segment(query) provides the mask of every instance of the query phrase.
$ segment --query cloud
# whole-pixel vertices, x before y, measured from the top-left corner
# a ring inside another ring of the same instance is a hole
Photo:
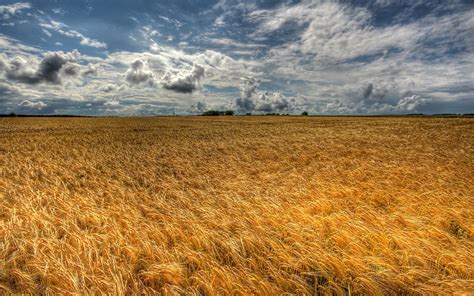
[[[120,102],[116,100],[111,100],[113,101],[108,101],[103,104],[106,107],[111,108],[115,108],[120,106]]]
[[[368,98],[372,95],[374,87],[372,83],[370,83],[366,85],[363,89],[363,96],[364,98]]]
[[[328,114],[390,114],[397,113],[404,114],[418,112],[420,107],[424,106],[432,102],[432,99],[424,98],[419,95],[412,95],[384,102],[379,102],[367,103],[366,101],[352,102],[344,102],[337,99],[332,101],[313,104],[314,105],[308,107],[317,113]]]
[[[76,64],[71,64],[71,63],[63,66],[62,69],[61,69],[64,74],[70,76],[74,76],[78,75],[80,70],[80,66]]]
[[[258,86],[261,81],[257,79],[251,77],[244,80],[244,83],[242,87],[241,88],[241,98],[251,98],[256,92]]]
[[[371,104],[377,102],[382,102],[386,97],[390,90],[389,90],[388,86],[384,85],[377,85],[377,86],[373,83],[371,82],[366,84],[361,88],[362,100],[366,103]],[[356,94],[353,98],[357,98]]]
[[[417,95],[413,95],[411,96],[405,97],[401,99],[400,100],[397,104],[396,109],[399,111],[405,111],[410,112],[417,111],[417,108],[431,102],[431,99],[423,98]]]
[[[287,110],[289,106],[289,103],[281,93],[275,92],[274,93],[270,95],[267,93],[263,93],[259,94],[257,101],[256,99],[256,103],[255,110],[258,111],[267,112],[271,112]]]
[[[125,76],[126,81],[133,85],[141,84],[146,82],[152,87],[155,83],[155,77],[153,72],[149,70],[147,62],[145,60],[137,59],[130,64],[130,68],[126,71]]]
[[[201,113],[207,110],[208,108],[208,104],[204,101],[198,101],[195,106],[195,109],[199,112]]]
[[[23,107],[31,109],[36,109],[40,110],[46,107],[48,105],[42,102],[43,101],[38,101],[34,102],[29,100],[24,100],[19,104],[17,104],[21,107]]]
[[[11,85],[6,83],[0,82],[0,102],[7,101],[9,101],[9,96],[13,96],[17,97],[19,95],[19,91],[18,87]]]
[[[408,5],[402,5],[396,1],[383,1],[395,6],[383,9],[379,7],[376,10],[369,0],[366,5],[351,5],[342,1],[302,1],[293,5],[284,5],[272,10],[260,10],[252,12],[248,20],[257,24],[257,30],[251,35],[255,37],[261,36],[278,38],[286,32],[294,32],[296,36],[286,36],[290,41],[277,50],[275,54],[297,54],[301,56],[309,55],[314,57],[322,63],[336,63],[362,57],[368,58],[390,54],[397,52],[404,52],[407,56],[422,55],[435,51],[448,51],[453,46],[447,46],[446,39],[460,47],[464,46],[473,48],[468,27],[472,28],[472,14],[462,11],[451,11],[442,15],[436,13],[444,7],[456,7],[454,3],[450,5],[429,4],[424,1],[415,1]],[[392,23],[377,25],[380,21],[377,13],[390,13],[394,14]],[[421,4],[437,8],[432,11],[425,6],[427,16],[412,15],[416,6]],[[397,22],[397,17],[410,18],[410,21]]]
[[[53,30],[65,36],[73,38],[77,38],[80,40],[80,44],[86,46],[102,49],[106,49],[108,45],[104,42],[84,36],[83,34],[79,32],[74,30],[70,30],[68,26],[60,22],[54,21],[52,20],[48,23],[41,23],[40,26],[47,29]]]
[[[80,56],[80,53],[76,50],[73,51],[65,53],[61,51],[55,52],[46,52],[43,59],[39,64],[37,69],[32,68],[31,64],[21,57],[17,57],[7,62],[3,57],[0,62],[0,69],[6,72],[6,78],[10,80],[28,84],[37,84],[43,82],[55,84],[61,84],[60,71],[68,62],[72,62]],[[74,66],[68,66],[65,70],[65,75],[74,75]]]
[[[97,75],[98,71],[97,68],[98,67],[94,65],[89,63],[86,67],[81,73],[84,76],[88,76]]]
[[[210,10],[198,12],[209,27],[191,28],[194,23],[191,19],[179,18],[183,27],[176,26],[173,20],[178,14],[168,13],[169,21],[159,16],[159,23],[136,11],[132,13],[140,22],[140,26],[127,19],[129,30],[123,26],[123,41],[104,34],[102,26],[90,26],[103,11],[98,7],[90,17],[80,14],[85,23],[78,23],[74,11],[68,12],[67,25],[50,19],[48,15],[58,4],[44,6],[45,15],[33,11],[28,17],[29,24],[21,26],[14,16],[7,23],[14,22],[18,28],[6,28],[0,36],[0,82],[9,87],[0,89],[0,100],[8,100],[14,106],[25,99],[47,102],[49,111],[60,100],[65,100],[61,108],[80,112],[77,106],[90,100],[96,115],[104,111],[103,103],[119,97],[121,106],[112,110],[118,114],[151,105],[174,104],[158,108],[163,112],[200,112],[206,108],[220,110],[234,108],[240,112],[331,113],[353,113],[360,114],[420,112],[429,113],[468,111],[474,107],[473,101],[472,72],[474,61],[472,37],[473,17],[465,1],[450,1],[446,6],[440,1],[417,0],[406,3],[394,0],[344,1],[326,1],[312,0],[267,2],[222,0]],[[87,50],[96,56],[82,56],[76,60],[67,62],[57,71],[52,67],[52,75],[43,75],[39,69],[44,51],[25,44],[53,45],[57,40],[47,39],[48,33],[53,37],[66,38],[58,47],[68,46],[75,41],[99,47],[109,45],[109,51]],[[20,28],[34,25],[35,20],[40,23],[36,36],[31,37],[17,32]],[[192,72],[193,65],[201,65],[206,76]],[[85,38],[89,33],[91,37],[101,36],[102,45]],[[103,18],[100,23],[112,24],[110,18]],[[4,34],[25,38],[21,42]],[[165,41],[170,34],[174,36],[174,42]],[[242,80],[242,76],[259,78]],[[212,27],[214,20],[221,27]],[[176,8],[177,13],[189,13]]]
[[[49,37],[52,37],[52,35],[48,30],[44,29],[42,29],[42,32]]]
[[[290,103],[281,93],[277,92],[270,94],[267,92],[258,92],[257,88],[260,83],[260,80],[253,78],[246,78],[241,88],[241,97],[235,100],[235,104],[239,112],[250,112],[254,111],[263,112],[280,112],[284,110],[288,110],[290,107]]]
[[[71,52],[64,52],[60,51],[54,52],[46,52],[43,59],[40,64],[36,74],[40,81],[44,81],[52,83],[61,83],[60,78],[58,74],[60,69],[67,63],[75,60],[79,58],[80,54],[76,49]]]
[[[205,71],[204,67],[198,64],[194,64],[190,71],[183,71],[176,73],[171,71],[167,71],[161,80],[161,84],[165,89],[174,91],[180,93],[192,93],[200,87],[200,80],[204,75]]]
[[[64,9],[60,8],[52,8],[54,9],[50,9],[52,10],[54,14],[64,15],[66,12]]]
[[[31,8],[31,4],[27,2],[19,2],[14,4],[6,5],[0,5],[0,15],[4,18],[2,19],[7,19],[25,9],[29,9]]]
[[[321,3],[309,1],[302,1],[301,3],[291,6],[284,6],[274,11],[258,11],[253,13],[254,21],[261,21],[257,34],[269,34],[287,26],[307,27],[301,30],[299,42],[292,44],[290,50],[307,54],[314,54],[320,59],[331,61],[340,61],[367,55],[382,53],[387,49],[396,48],[406,49],[411,48],[424,36],[423,31],[415,24],[395,25],[378,28],[371,25],[372,14],[368,9],[361,7],[355,7],[335,2],[327,2]]]
[[[263,44],[253,43],[245,43],[235,40],[228,38],[207,38],[205,40],[212,44],[217,45],[229,47],[234,47],[251,49],[262,48],[266,47],[267,46]]]
[[[106,85],[100,88],[101,91],[107,93],[112,91],[116,89],[115,85],[111,84],[107,84],[109,85]]]
[[[22,43],[15,39],[5,36],[0,33],[0,52],[8,53],[14,55],[20,55],[34,53],[38,53],[42,51],[40,49],[30,46],[26,45]]]

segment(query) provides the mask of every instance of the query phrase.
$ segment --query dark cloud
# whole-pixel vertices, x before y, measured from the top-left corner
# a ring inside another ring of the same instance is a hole
[[[389,89],[385,86],[378,86],[376,87],[373,83],[369,83],[365,85],[364,85],[362,89],[362,95],[364,100],[371,101],[377,101],[379,102],[383,100],[386,96],[389,91]]]
[[[79,51],[75,50],[67,53],[61,51],[55,52],[46,52],[43,59],[36,70],[25,60],[21,57],[17,57],[6,63],[4,59],[0,64],[0,70],[6,71],[6,78],[13,81],[29,84],[37,84],[43,82],[55,84],[61,84],[60,70],[69,62],[73,61],[80,56]],[[73,66],[69,67],[65,72],[66,75],[74,75],[75,70]]]
[[[180,93],[191,93],[199,88],[200,79],[204,76],[205,71],[203,66],[196,64],[194,64],[192,69],[187,72],[182,72],[174,73],[170,71],[166,72],[161,81],[163,88],[174,91]]]
[[[363,89],[363,97],[367,99],[368,98],[371,96],[373,91],[374,87],[372,83],[368,83]]]
[[[57,52],[50,52],[46,53],[45,57],[40,64],[37,73],[39,80],[42,81],[59,84],[61,81],[59,75],[59,71],[66,63],[74,60],[79,57],[80,53],[76,50],[69,53],[65,53],[61,51]]]
[[[74,64],[68,64],[64,66],[63,65],[62,70],[65,75],[71,76],[75,76],[79,74],[80,68],[78,65]]]

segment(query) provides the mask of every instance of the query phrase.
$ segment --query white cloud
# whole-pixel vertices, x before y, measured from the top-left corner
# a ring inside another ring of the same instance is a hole
[[[22,102],[18,104],[19,106],[32,109],[36,109],[40,110],[46,107],[48,105],[40,101],[35,101],[35,102],[28,100],[23,100]]]
[[[0,5],[0,15],[1,15],[3,19],[7,19],[14,15],[15,15],[23,10],[31,8],[31,4],[27,2],[19,2],[14,4],[6,5]]]
[[[38,48],[26,45],[14,39],[1,34],[0,35],[0,52],[2,52],[18,56],[23,56],[28,55],[32,53],[39,53],[40,51]]]
[[[137,59],[131,63],[129,68],[125,74],[126,81],[133,85],[139,84],[147,82],[152,87],[155,82],[154,72],[150,71],[147,63],[145,60]]]
[[[246,48],[248,49],[263,48],[267,46],[263,44],[253,43],[245,43],[235,40],[228,38],[208,38],[204,40],[207,41],[212,44],[217,45],[231,47]]]
[[[49,37],[53,36],[52,35],[48,30],[44,29],[42,29],[42,32]]]
[[[107,107],[112,108],[120,106],[120,102],[116,100],[111,100],[113,101],[108,101],[103,104],[103,105]]]
[[[89,63],[82,72],[81,74],[84,76],[88,76],[97,75],[98,73],[98,71],[97,66],[90,63]]]
[[[81,33],[77,31],[68,29],[69,27],[66,25],[62,23],[55,21],[52,20],[48,23],[41,23],[40,26],[44,27],[44,28],[53,30],[61,34],[62,35],[73,38],[77,38],[80,40],[80,44],[86,46],[102,49],[103,49],[107,48],[107,44],[98,40],[90,38],[85,36]]]
[[[397,104],[396,109],[400,111],[404,111],[411,112],[417,111],[417,108],[431,101],[431,99],[429,99],[423,98],[417,95],[413,95],[401,99]]]
[[[60,8],[53,8],[52,10],[54,14],[64,15],[66,12],[64,9]]]

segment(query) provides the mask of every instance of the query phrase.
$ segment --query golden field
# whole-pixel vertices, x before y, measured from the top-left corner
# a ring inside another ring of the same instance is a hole
[[[318,295],[424,295],[469,294],[474,292],[474,119],[423,118],[251,117],[94,118],[0,118],[0,294],[18,293],[37,294],[124,294],[279,295],[283,294]]]

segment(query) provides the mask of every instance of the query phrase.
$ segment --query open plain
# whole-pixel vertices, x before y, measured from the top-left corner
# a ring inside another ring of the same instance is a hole
[[[0,118],[0,293],[63,294],[175,294],[234,295],[304,294],[375,295],[466,294],[474,292],[474,120],[469,118],[345,117],[224,116],[218,117],[106,118]]]

